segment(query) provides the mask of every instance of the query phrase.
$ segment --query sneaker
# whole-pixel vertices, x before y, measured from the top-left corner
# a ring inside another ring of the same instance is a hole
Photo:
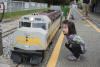
[[[78,62],[80,62],[80,57],[77,59],[75,60]]]
[[[68,60],[72,61],[76,61],[78,59],[74,56],[68,56]]]
[[[82,17],[82,20],[86,20],[87,18],[86,17]]]

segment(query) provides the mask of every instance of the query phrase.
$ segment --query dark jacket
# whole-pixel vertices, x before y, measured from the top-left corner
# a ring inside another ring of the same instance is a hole
[[[83,0],[83,3],[89,4],[90,0]]]

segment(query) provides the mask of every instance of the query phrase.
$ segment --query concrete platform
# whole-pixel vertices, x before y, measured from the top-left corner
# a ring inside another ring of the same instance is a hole
[[[0,67],[12,67],[10,65],[6,64],[4,64],[0,63]]]
[[[64,38],[60,52],[60,54],[57,62],[56,67],[100,67],[100,33],[97,31],[90,25],[84,20],[82,20],[82,17],[76,12],[72,10],[73,11],[72,15],[73,14],[75,18],[74,22],[76,26],[76,28],[78,35],[80,35],[86,43],[87,49],[87,53],[83,56],[81,56],[81,60],[79,62],[69,61],[67,58],[67,56],[71,54],[71,53],[64,45],[65,41],[66,43],[66,38]]]

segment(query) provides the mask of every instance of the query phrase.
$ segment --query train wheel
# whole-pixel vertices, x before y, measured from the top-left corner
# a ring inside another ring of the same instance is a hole
[[[11,60],[12,58],[13,62],[18,63],[22,63],[22,59],[21,56],[20,56],[16,54],[13,54],[12,52],[11,56]]]

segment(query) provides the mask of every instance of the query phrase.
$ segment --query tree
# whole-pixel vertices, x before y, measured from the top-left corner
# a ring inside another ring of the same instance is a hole
[[[44,3],[48,3],[50,6],[50,4],[57,5],[64,5],[69,4],[71,0],[13,0],[16,1],[23,1],[30,2],[28,1],[35,2]]]

